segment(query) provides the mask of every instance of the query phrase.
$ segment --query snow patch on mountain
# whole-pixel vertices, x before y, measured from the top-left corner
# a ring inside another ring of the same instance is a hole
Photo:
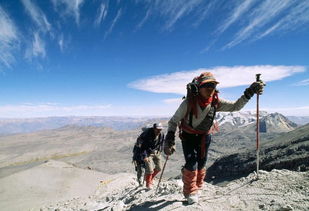
[[[218,112],[216,116],[216,120],[220,126],[227,123],[237,127],[241,127],[256,122],[256,113],[249,111],[245,111],[243,112]],[[260,113],[260,117],[263,117],[267,115],[268,113],[264,111],[261,111]]]

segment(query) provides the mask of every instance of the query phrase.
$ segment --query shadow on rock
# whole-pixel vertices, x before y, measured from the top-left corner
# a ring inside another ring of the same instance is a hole
[[[176,200],[168,201],[164,200],[161,200],[157,201],[148,201],[142,204],[137,205],[133,205],[129,210],[133,211],[144,210],[160,210],[164,208],[177,202],[184,202],[181,200]],[[163,204],[160,204],[161,203]]]

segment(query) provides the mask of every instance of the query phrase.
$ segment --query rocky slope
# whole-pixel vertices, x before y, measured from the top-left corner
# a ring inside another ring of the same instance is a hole
[[[308,198],[309,194],[309,172],[294,172],[286,170],[274,170],[270,172],[262,171],[259,172],[259,180],[255,180],[257,175],[253,174],[232,182],[223,187],[207,184],[203,188],[199,193],[200,199],[198,204],[191,205],[187,205],[182,193],[182,182],[178,180],[163,181],[157,191],[153,190],[149,191],[141,187],[137,187],[135,180],[127,180],[127,185],[120,188],[116,183],[103,185],[92,195],[85,199],[77,198],[48,205],[40,208],[42,211],[47,210],[109,210],[117,211],[124,210],[192,210],[273,210],[308,210],[309,206],[309,202]],[[108,191],[111,185],[115,185],[112,191]]]
[[[38,166],[37,166],[0,179],[0,209],[13,211],[18,210],[39,210],[44,211],[59,210],[63,211],[80,210],[108,210],[112,211],[131,210],[251,210],[309,210],[309,172],[298,172],[286,170],[259,171],[259,178],[257,181],[254,173],[229,183],[224,186],[218,186],[207,183],[204,186],[199,192],[200,199],[198,204],[191,205],[187,205],[182,194],[182,182],[178,179],[162,180],[157,192],[156,193],[155,189],[148,191],[143,187],[139,187],[133,174],[125,173],[110,175],[91,170],[78,168],[72,165],[57,161],[50,160]],[[155,183],[157,186],[158,179]]]
[[[279,137],[269,141],[268,143],[265,142],[260,145],[260,169],[266,170],[277,169],[304,170],[309,168],[309,124],[283,134]],[[252,172],[256,169],[256,152],[255,148],[250,150],[244,150],[238,153],[227,155],[220,158],[213,163],[208,169],[207,177],[208,181],[214,180],[215,181],[225,180],[246,175]]]

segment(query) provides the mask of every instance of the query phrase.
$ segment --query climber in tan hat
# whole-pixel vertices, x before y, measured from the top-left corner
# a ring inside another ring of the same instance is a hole
[[[209,72],[204,72],[199,76],[194,78],[192,82],[187,85],[187,96],[183,101],[173,116],[168,123],[168,132],[165,139],[164,150],[165,154],[170,155],[175,151],[175,132],[178,124],[179,126],[179,135],[182,142],[183,151],[185,158],[185,164],[182,170],[182,179],[184,184],[183,189],[183,195],[187,198],[188,204],[197,203],[198,201],[198,189],[202,188],[206,172],[205,165],[206,167],[207,154],[211,139],[211,131],[216,112],[228,112],[237,111],[243,108],[244,106],[255,93],[262,94],[263,88],[265,84],[261,81],[254,82],[245,90],[243,95],[236,101],[232,102],[219,98],[216,87],[219,82],[215,78],[213,74]]]

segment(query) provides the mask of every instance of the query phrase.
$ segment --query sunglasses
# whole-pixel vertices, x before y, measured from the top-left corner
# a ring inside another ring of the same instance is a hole
[[[217,84],[213,83],[206,83],[202,85],[201,84],[200,88],[210,88],[215,89]]]

